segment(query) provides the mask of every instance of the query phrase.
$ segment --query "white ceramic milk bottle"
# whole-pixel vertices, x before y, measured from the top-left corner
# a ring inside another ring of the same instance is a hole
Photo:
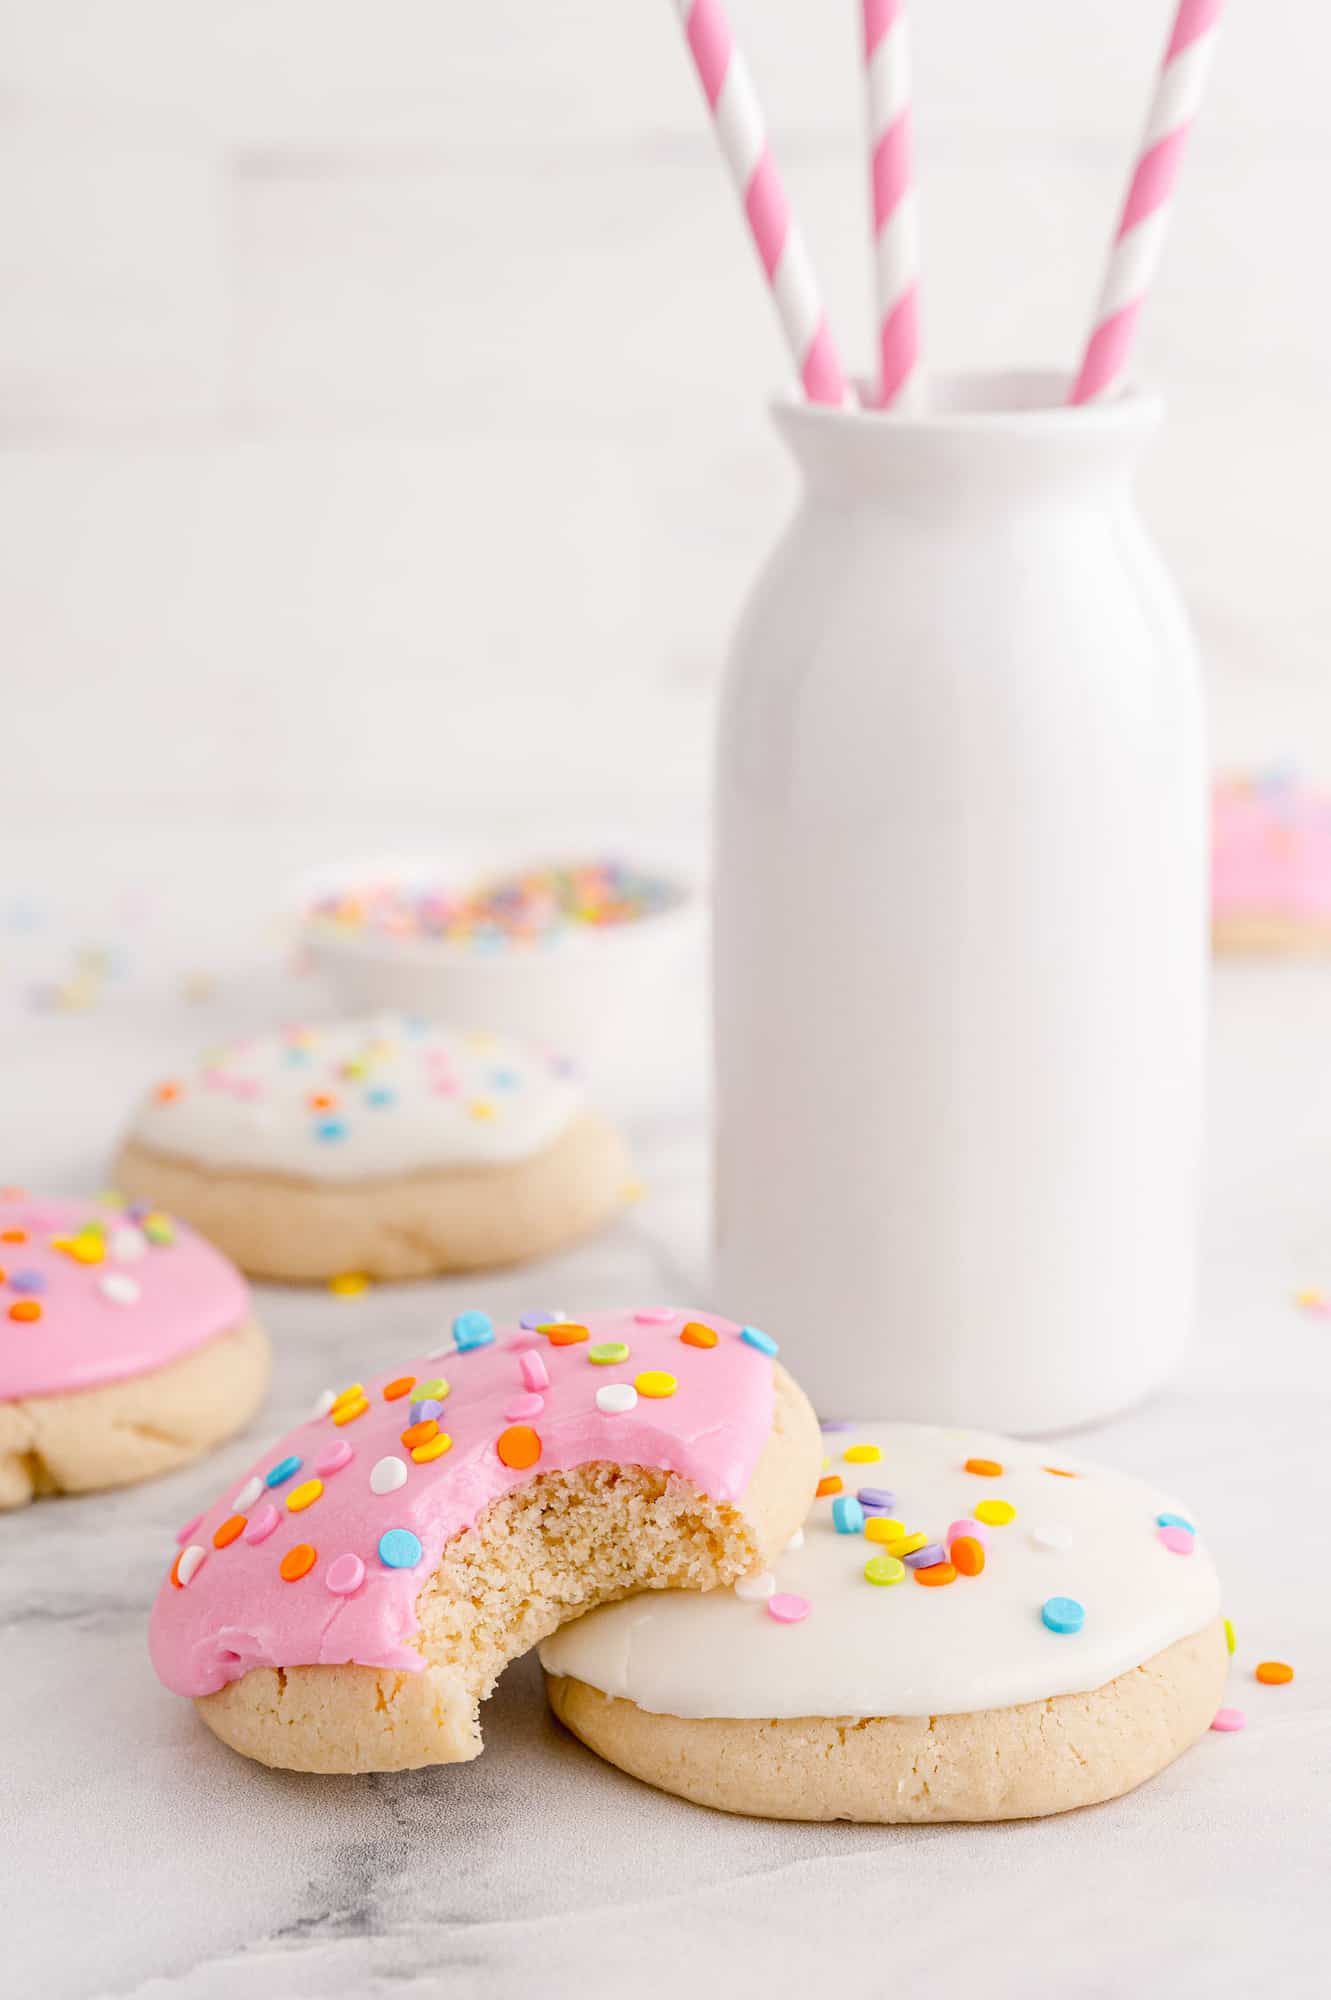
[[[1131,392],[1102,405],[1064,408],[1061,379],[1024,375],[943,382],[923,414],[894,415],[780,403],[775,421],[803,476],[800,507],[751,594],[729,665],[721,725],[716,828],[717,1306],[772,1333],[823,1414],[966,1422],[1033,1432],[1091,1421],[1142,1398],[1175,1368],[1192,1314],[1204,1038],[1206,793],[1198,663],[1177,594],[1139,523],[1131,489],[1137,458],[1161,419],[1155,399]]]

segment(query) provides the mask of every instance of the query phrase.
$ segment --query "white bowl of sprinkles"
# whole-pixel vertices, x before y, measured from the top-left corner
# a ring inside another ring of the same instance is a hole
[[[579,859],[469,874],[434,857],[379,856],[320,868],[296,889],[300,934],[312,961],[348,1013],[388,1009],[420,1014],[448,1026],[513,1035],[566,1057],[602,1095],[639,1100],[678,1084],[683,1064],[701,1068],[703,1007],[700,897],[680,870],[609,859]]]

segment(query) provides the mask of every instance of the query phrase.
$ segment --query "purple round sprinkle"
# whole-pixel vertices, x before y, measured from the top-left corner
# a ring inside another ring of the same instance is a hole
[[[529,1313],[521,1316],[519,1322],[520,1327],[526,1331],[534,1331],[544,1324],[550,1323],[550,1315],[546,1313]]]
[[[443,1404],[438,1399],[426,1398],[412,1403],[410,1407],[411,1422],[415,1424],[430,1419],[436,1419],[442,1414]]]
[[[867,1486],[859,1489],[857,1495],[861,1505],[865,1510],[892,1514],[897,1504],[897,1495],[888,1489]]]
[[[820,1417],[819,1422],[820,1430],[824,1432],[845,1432],[853,1427],[850,1421],[824,1419]]]
[[[44,1294],[47,1289],[47,1281],[43,1272],[33,1269],[25,1269],[13,1272],[10,1277],[10,1285],[15,1292],[27,1295]]]
[[[947,1552],[943,1545],[935,1542],[927,1544],[923,1547],[905,1555],[902,1559],[906,1565],[912,1568],[927,1567],[947,1561]]]

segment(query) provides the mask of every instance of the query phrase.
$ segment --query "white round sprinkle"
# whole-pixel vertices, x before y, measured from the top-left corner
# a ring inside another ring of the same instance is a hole
[[[1031,1530],[1030,1541],[1034,1547],[1041,1550],[1055,1552],[1066,1552],[1072,1545],[1072,1534],[1061,1526],[1039,1525]]]
[[[797,1550],[804,1546],[805,1537],[803,1528],[798,1528],[786,1544],[786,1550]]]
[[[322,1417],[330,1411],[336,1399],[334,1390],[327,1388],[318,1396],[311,1413],[312,1419],[317,1419]]]
[[[747,1602],[763,1601],[772,1596],[776,1587],[776,1578],[771,1571],[766,1570],[741,1578],[734,1584],[734,1595]]]
[[[182,1586],[187,1585],[198,1570],[205,1558],[206,1552],[202,1545],[192,1544],[183,1549],[176,1566],[176,1576]]]
[[[107,1242],[107,1251],[112,1260],[118,1262],[131,1262],[139,1260],[146,1254],[148,1246],[146,1238],[140,1230],[133,1227],[126,1226],[113,1229]]]
[[[409,1471],[404,1461],[395,1455],[387,1455],[375,1463],[370,1475],[371,1490],[377,1494],[386,1494],[394,1491],[405,1485]]]
[[[120,1305],[132,1305],[140,1299],[140,1286],[136,1280],[124,1273],[111,1272],[103,1275],[99,1281],[99,1287],[103,1295],[113,1302]]]
[[[233,1512],[245,1513],[259,1497],[263,1490],[263,1482],[257,1475],[249,1479],[235,1495],[231,1504]]]
[[[638,1400],[637,1390],[629,1383],[610,1383],[600,1387],[596,1392],[596,1405],[601,1412],[607,1414],[622,1414],[634,1409]]]

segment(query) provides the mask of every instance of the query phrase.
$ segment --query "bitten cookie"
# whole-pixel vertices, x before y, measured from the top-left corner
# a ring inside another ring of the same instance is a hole
[[[187,1462],[242,1427],[254,1412],[269,1378],[269,1344],[252,1316],[244,1279],[216,1250],[162,1212],[27,1197],[7,1190],[0,1198],[0,1508],[16,1507],[41,1494],[85,1491],[141,1481]]]
[[[988,1821],[1050,1814],[1116,1797],[1161,1770],[1208,1729],[1221,1698],[1227,1659],[1216,1574],[1187,1513],[1147,1486],[1090,1464],[996,1436],[873,1423],[827,1435],[831,1461],[806,1529],[766,1573],[702,1600],[676,1595],[596,1611],[556,1633],[540,1650],[555,1713],[594,1751],[638,1778],[704,1805],[768,1818],[879,1822]]]
[[[206,1723],[225,1742],[266,1764],[322,1773],[386,1770],[468,1760],[481,1750],[478,1709],[506,1664],[581,1610],[639,1590],[708,1590],[750,1572],[790,1537],[806,1510],[821,1451],[816,1422],[802,1392],[771,1360],[776,1346],[762,1333],[713,1316],[654,1309],[497,1330],[481,1311],[459,1316],[451,1347],[328,1395],[314,1416],[275,1445],[198,1522],[162,1587],[151,1620],[151,1653],[166,1686],[195,1700]]]
[[[1319,955],[1331,951],[1331,800],[1286,771],[1223,780],[1214,786],[1212,798],[1212,937],[1217,952],[1240,954]]]
[[[456,1034],[410,1017],[385,1016],[328,1027],[290,1029],[208,1053],[193,1073],[160,1081],[141,1106],[115,1167],[116,1184],[184,1216],[253,1276],[295,1281],[319,1280],[352,1270],[386,1280],[517,1263],[560,1247],[604,1223],[623,1199],[629,1167],[619,1135],[585,1106],[580,1089],[559,1063],[517,1043],[486,1034]]]

